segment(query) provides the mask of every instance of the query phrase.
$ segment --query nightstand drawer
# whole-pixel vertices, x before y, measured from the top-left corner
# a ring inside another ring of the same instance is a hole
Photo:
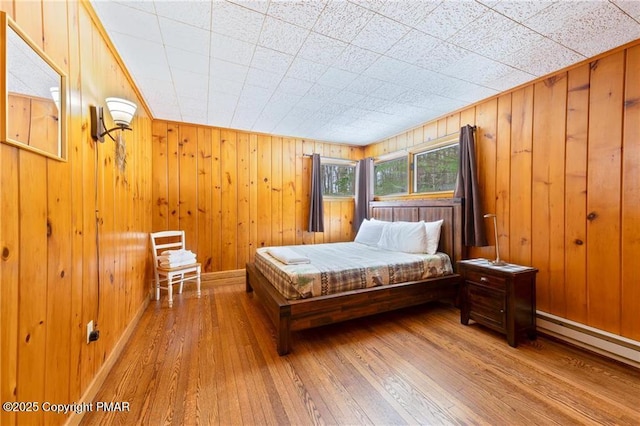
[[[505,292],[495,290],[487,287],[483,287],[469,284],[467,288],[467,300],[471,308],[469,312],[470,318],[476,321],[492,327],[500,331],[504,331],[506,315],[506,296]]]
[[[466,279],[474,282],[478,284],[503,290],[506,288],[506,282],[504,278],[493,275],[489,275],[487,274],[470,270],[466,272]]]

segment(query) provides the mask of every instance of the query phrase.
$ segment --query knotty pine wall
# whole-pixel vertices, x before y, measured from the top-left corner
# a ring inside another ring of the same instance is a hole
[[[353,199],[324,199],[325,231],[321,233],[307,233],[309,200],[311,159],[303,155],[317,153],[329,157],[351,159],[362,159],[364,148],[188,124],[153,120],[153,211],[152,218],[154,231],[170,229],[182,229],[186,231],[187,247],[196,252],[205,272],[243,269],[247,261],[252,261],[256,247],[346,241],[353,240],[352,222],[354,211]]]
[[[68,162],[60,162],[10,145],[0,144],[0,238],[1,378],[0,400],[5,401],[68,403],[79,402],[127,327],[146,303],[149,287],[148,275],[149,259],[148,233],[151,228],[151,121],[144,109],[140,107],[132,124],[135,131],[125,134],[128,152],[126,171],[121,173],[114,164],[114,143],[109,139],[96,147],[90,137],[89,105],[103,105],[107,96],[120,96],[142,104],[84,5],[76,1],[0,1],[0,7],[68,73],[70,87],[68,149]],[[41,411],[17,415],[2,410],[0,424],[62,424],[67,416]],[[86,345],[86,323],[95,320],[101,333],[97,342]],[[96,232],[101,242],[96,246]],[[98,273],[101,281],[98,292]],[[96,226],[96,208],[99,222]]]
[[[501,257],[508,261],[537,267],[537,309],[635,340],[640,340],[640,261],[640,109],[640,42],[541,80],[485,101],[366,148],[366,156],[374,156],[408,147],[456,131],[465,124],[477,124],[476,141],[479,175],[485,213],[497,213]],[[470,256],[495,258],[493,225],[487,222],[490,248],[472,248]]]

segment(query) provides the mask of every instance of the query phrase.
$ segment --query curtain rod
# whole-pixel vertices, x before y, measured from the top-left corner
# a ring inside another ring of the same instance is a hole
[[[343,161],[352,162],[356,162],[359,160],[354,160],[346,158],[328,157],[329,156],[320,155],[321,158],[329,160]],[[303,154],[303,157],[312,157],[312,154]]]

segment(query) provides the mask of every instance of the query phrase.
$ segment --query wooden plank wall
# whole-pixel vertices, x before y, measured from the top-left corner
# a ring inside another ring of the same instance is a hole
[[[539,269],[537,284],[537,306],[540,310],[625,337],[640,341],[640,316],[636,313],[640,302],[640,189],[640,44],[605,55],[462,110],[366,148],[365,155],[374,156],[408,147],[458,130],[462,125],[475,124],[479,175],[485,212],[497,212],[501,257],[511,262],[533,265]],[[492,225],[487,222],[490,247],[470,249],[471,257],[493,258],[495,245]]]
[[[114,145],[109,139],[96,147],[89,134],[89,105],[103,105],[107,96],[120,96],[140,103],[130,83],[83,5],[79,2],[23,1],[0,1],[0,7],[69,74],[69,103],[68,162],[60,162],[10,145],[0,144],[0,229],[1,379],[0,400],[5,401],[68,403],[79,401],[129,324],[146,302],[149,290],[148,272],[149,262],[148,232],[151,228],[151,121],[144,109],[140,107],[132,124],[134,131],[125,135],[128,152],[126,171],[121,172],[114,165]],[[41,410],[35,413],[18,415],[3,410],[0,414],[0,424],[63,424],[69,416]],[[86,345],[86,323],[91,320],[96,322],[101,333],[98,342]],[[96,209],[99,222],[96,226]]]
[[[307,233],[310,180],[310,158],[303,156],[314,152],[328,157],[352,159],[362,158],[364,148],[188,124],[153,120],[153,230],[182,229],[186,231],[187,247],[196,252],[205,272],[243,269],[247,261],[252,261],[256,248],[273,245],[307,244],[353,240],[354,235],[351,227],[354,210],[353,199],[326,199],[324,203],[325,215],[325,233]]]

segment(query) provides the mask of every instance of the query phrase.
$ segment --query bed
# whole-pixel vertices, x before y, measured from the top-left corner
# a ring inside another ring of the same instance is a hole
[[[421,221],[430,222],[443,219],[439,242],[438,251],[447,254],[454,269],[452,274],[424,279],[344,291],[339,293],[322,295],[291,300],[281,294],[253,262],[246,265],[246,291],[257,295],[266,312],[276,329],[276,344],[278,353],[283,356],[291,351],[291,332],[316,327],[438,300],[453,300],[457,298],[460,277],[455,270],[456,262],[463,258],[462,231],[462,208],[460,199],[431,199],[427,200],[381,201],[371,202],[369,208],[371,218],[392,222],[400,221],[411,222]]]

